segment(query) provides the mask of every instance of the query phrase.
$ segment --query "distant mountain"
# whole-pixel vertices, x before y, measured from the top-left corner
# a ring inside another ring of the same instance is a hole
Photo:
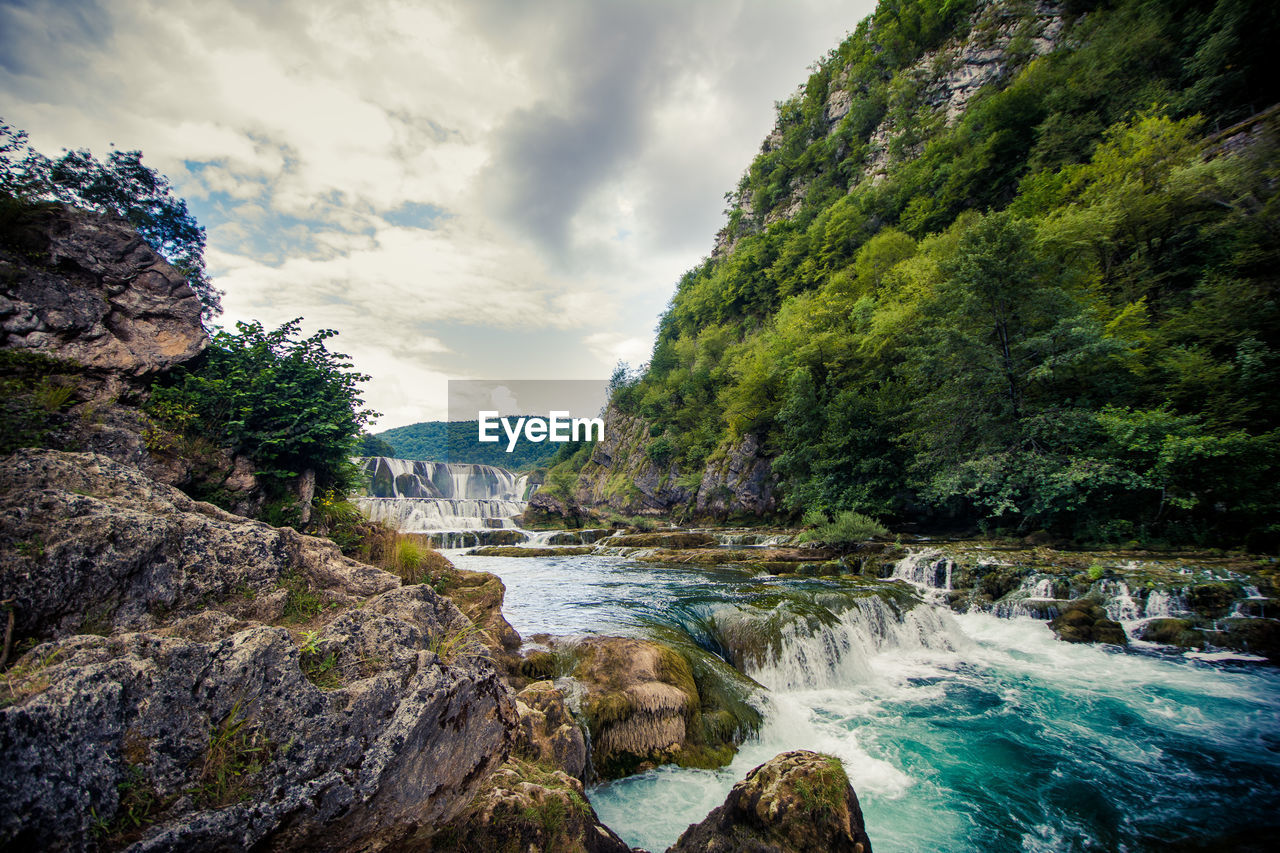
[[[394,448],[396,458],[491,465],[512,470],[526,470],[546,465],[562,444],[549,442],[533,443],[522,439],[510,453],[506,452],[506,438],[496,443],[482,443],[478,441],[478,421],[472,420],[451,422],[435,421],[418,423],[385,431],[374,436]]]

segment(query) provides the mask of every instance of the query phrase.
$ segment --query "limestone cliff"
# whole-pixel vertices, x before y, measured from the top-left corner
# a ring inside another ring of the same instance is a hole
[[[682,471],[676,462],[649,455],[649,425],[642,417],[626,414],[611,406],[605,413],[605,437],[595,448],[580,474],[575,499],[582,507],[603,507],[629,515],[672,514],[722,518],[733,515],[767,516],[776,510],[776,480],[755,436],[749,434],[715,454],[701,470]]]

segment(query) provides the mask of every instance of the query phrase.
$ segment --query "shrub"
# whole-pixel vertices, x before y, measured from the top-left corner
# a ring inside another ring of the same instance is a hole
[[[829,522],[829,518],[825,512],[819,509],[813,508],[806,511],[802,517],[802,525],[807,528],[814,528],[825,525]]]
[[[324,343],[338,333],[326,329],[306,338],[299,338],[300,318],[269,332],[259,322],[237,324],[237,333],[217,329],[201,365],[190,371],[179,368],[168,386],[154,389],[146,409],[153,418],[182,435],[192,431],[251,458],[259,469],[258,474],[281,493],[283,484],[307,469],[315,471],[318,488],[346,490],[355,483],[356,471],[349,458],[364,425],[377,414],[364,408],[358,386],[369,377],[353,371],[346,355],[329,351]]]
[[[840,513],[832,520],[801,534],[799,540],[803,542],[814,542],[838,547],[851,545],[878,537],[887,537],[890,531],[874,519],[854,511],[845,511]]]

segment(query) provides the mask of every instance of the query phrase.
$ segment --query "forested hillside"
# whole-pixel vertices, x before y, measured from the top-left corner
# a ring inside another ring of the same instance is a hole
[[[737,187],[714,253],[680,280],[646,369],[613,396],[614,415],[647,423],[640,451],[671,480],[695,489],[701,475],[750,437],[776,477],[779,514],[855,509],[894,522],[1050,531],[1092,542],[1140,540],[1275,543],[1280,432],[1277,291],[1280,215],[1277,199],[1277,6],[1244,1],[1130,0],[1061,3],[888,0],[820,62],[800,92],[778,106],[777,125]]]
[[[379,433],[374,436],[394,450],[394,456],[403,459],[491,465],[512,470],[527,470],[547,463],[562,445],[557,443],[520,441],[508,454],[506,437],[495,443],[482,443],[478,441],[478,421],[439,421],[425,422],[394,428]]]

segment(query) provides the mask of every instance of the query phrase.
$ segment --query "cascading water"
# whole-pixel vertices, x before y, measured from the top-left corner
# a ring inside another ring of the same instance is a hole
[[[701,820],[750,769],[786,749],[815,749],[841,757],[858,793],[876,851],[1231,849],[1231,834],[1243,827],[1270,825],[1280,802],[1280,714],[1280,675],[1265,668],[1212,665],[1195,659],[1137,655],[1057,641],[1042,619],[1004,619],[979,611],[958,616],[929,600],[948,586],[948,568],[938,552],[895,567],[897,579],[745,577],[739,572],[637,563],[622,556],[574,556],[514,559],[458,556],[459,567],[497,573],[507,586],[505,614],[522,634],[645,634],[658,624],[731,661],[763,686],[764,724],[728,767],[713,771],[666,766],[588,790],[600,817],[631,844],[651,850],[665,850],[688,824]],[[1024,600],[1067,594],[1066,581],[1045,576],[1024,580]],[[1177,597],[1140,596],[1135,588],[1128,596],[1144,617],[1183,606]]]
[[[358,497],[357,504],[370,520],[384,522],[406,533],[438,533],[516,527],[513,518],[523,512],[532,489],[526,476],[488,465],[446,463],[377,457],[358,460],[366,480],[365,495]]]

